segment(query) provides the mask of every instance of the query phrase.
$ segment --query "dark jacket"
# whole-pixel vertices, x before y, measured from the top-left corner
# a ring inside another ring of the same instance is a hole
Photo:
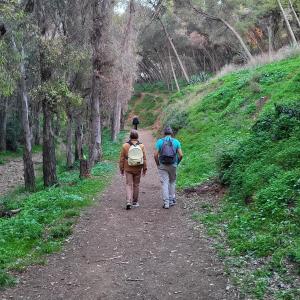
[[[136,117],[134,117],[132,123],[134,125],[138,125],[139,123],[139,119]]]

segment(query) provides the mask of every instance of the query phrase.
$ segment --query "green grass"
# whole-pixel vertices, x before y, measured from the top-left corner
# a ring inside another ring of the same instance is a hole
[[[179,169],[178,185],[182,188],[197,185],[209,179],[216,178],[229,187],[229,193],[217,212],[207,211],[194,217],[207,225],[208,232],[218,240],[225,232],[226,240],[219,241],[227,246],[219,252],[228,262],[229,273],[233,269],[238,273],[232,275],[245,293],[251,293],[256,300],[270,297],[276,299],[299,299],[300,295],[289,281],[299,277],[300,271],[300,101],[300,56],[252,69],[235,72],[206,84],[201,84],[186,88],[180,93],[173,94],[166,109],[166,121],[180,130],[177,137],[183,144],[184,158]],[[270,284],[274,276],[278,276],[278,281],[287,286],[284,292]],[[199,88],[199,97],[195,104],[188,106],[188,98]],[[240,269],[233,264],[239,257],[242,261]],[[250,265],[257,260],[263,260],[256,268]],[[203,88],[211,91],[203,96]],[[242,266],[247,266],[247,271],[242,272]],[[265,96],[267,100],[259,100]]]
[[[148,94],[145,94],[142,101],[137,101],[141,98],[134,96],[129,105],[130,105],[130,109],[132,113],[139,116],[140,123],[140,127],[144,128],[153,125],[156,121],[160,113],[162,107],[164,103],[164,99],[159,95],[155,95],[146,93]]]
[[[73,224],[83,208],[93,203],[93,198],[101,192],[110,182],[116,167],[116,163],[121,143],[124,137],[123,133],[117,142],[113,143],[109,141],[109,133],[105,131],[103,145],[104,161],[96,165],[92,171],[92,179],[79,180],[79,170],[66,171],[62,165],[59,169],[59,186],[46,189],[41,188],[41,180],[38,181],[38,191],[31,194],[18,190],[1,199],[0,203],[9,209],[16,208],[22,208],[21,212],[13,218],[0,218],[0,287],[8,286],[13,284],[17,281],[8,273],[12,270],[22,271],[26,266],[36,263],[44,263],[43,256],[60,250],[65,238],[72,233]]]

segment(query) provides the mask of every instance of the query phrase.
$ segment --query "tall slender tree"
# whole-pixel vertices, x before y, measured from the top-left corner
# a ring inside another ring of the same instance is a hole
[[[91,40],[93,52],[92,66],[93,66],[92,80],[90,104],[90,131],[89,154],[89,166],[90,168],[101,159],[102,154],[101,139],[101,115],[100,111],[101,101],[101,83],[106,70],[112,63],[110,60],[110,54],[106,47],[109,42],[109,38],[108,34],[112,18],[114,0],[92,0],[93,28],[91,34]]]
[[[285,21],[289,35],[291,39],[291,42],[293,46],[298,46],[298,44],[296,38],[289,21],[287,16],[280,1],[281,0],[277,0],[278,5],[281,11]]]

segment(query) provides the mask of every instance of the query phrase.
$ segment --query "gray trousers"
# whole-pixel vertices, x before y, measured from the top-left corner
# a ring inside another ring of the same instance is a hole
[[[176,188],[176,175],[177,167],[172,165],[165,165],[161,164],[158,168],[159,175],[162,186],[162,191],[164,203],[169,203],[169,201],[171,201],[175,200]]]

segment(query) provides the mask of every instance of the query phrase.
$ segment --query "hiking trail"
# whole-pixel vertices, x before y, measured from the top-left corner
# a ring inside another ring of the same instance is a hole
[[[117,174],[110,185],[94,206],[87,209],[78,220],[73,233],[67,240],[63,252],[48,256],[47,266],[31,266],[24,273],[18,274],[20,282],[16,287],[0,292],[0,299],[35,299],[52,300],[61,299],[104,300],[143,299],[147,300],[176,299],[231,300],[238,299],[233,289],[229,288],[228,278],[224,274],[223,266],[218,259],[202,226],[191,220],[191,211],[187,209],[183,201],[180,197],[176,206],[168,210],[162,209],[161,190],[157,171],[153,157],[154,139],[150,131],[140,131],[140,139],[146,146],[148,165],[148,174],[141,180],[140,199],[140,207],[129,211],[125,211],[125,191],[124,178]]]

